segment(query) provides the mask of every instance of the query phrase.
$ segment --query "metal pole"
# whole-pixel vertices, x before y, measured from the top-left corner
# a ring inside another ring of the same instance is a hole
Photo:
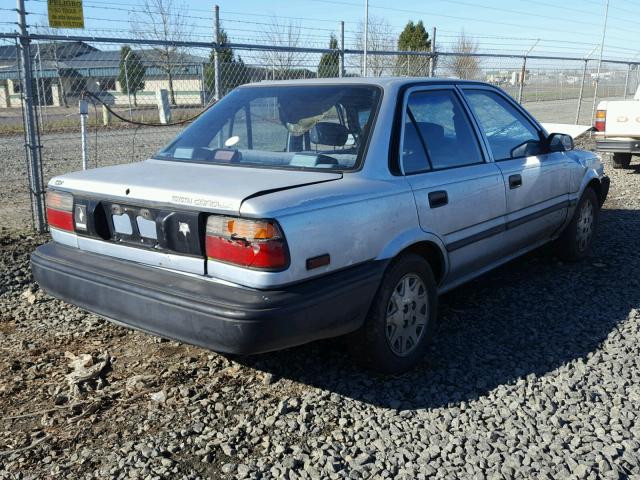
[[[525,54],[523,60],[522,68],[520,77],[519,94],[518,99],[518,103],[522,103],[523,91],[525,83],[526,77],[526,68],[527,58],[533,49],[536,47],[540,40],[538,38],[535,43],[531,46]]]
[[[82,161],[82,170],[88,170],[88,137],[87,128],[88,106],[88,102],[82,98],[79,102],[80,123],[81,127],[81,139]]]
[[[600,77],[601,72],[601,68],[605,38],[606,34],[606,30],[608,15],[609,4],[609,0],[606,1],[602,37],[600,47],[600,52],[595,83],[594,95],[592,108],[591,119],[591,123],[593,124],[596,109],[597,101],[597,96]]]
[[[429,74],[430,78],[435,76],[436,60],[436,27],[433,27],[432,31],[431,50],[432,56],[431,54],[429,65]]]
[[[526,73],[526,69],[527,57],[526,54],[523,58],[523,63],[521,69],[520,77],[519,82],[519,86],[518,103],[522,104],[522,100],[524,85],[524,81]]]
[[[631,69],[632,64],[629,64],[628,67],[625,80],[624,93],[623,99],[624,98],[626,101],[628,89],[628,85]]]
[[[40,109],[40,126],[41,130],[44,130],[44,119],[47,113],[47,106],[46,97],[43,74],[42,73],[42,63],[40,51],[39,42],[36,46],[37,50],[36,55],[38,59],[37,65],[34,69],[38,71],[39,82],[37,82],[38,90],[38,102]],[[43,107],[44,105],[44,115],[42,115]]]
[[[215,4],[214,9],[214,32],[215,36],[214,59],[214,96],[216,101],[220,100],[221,96],[220,87],[220,66],[219,43],[221,40],[220,29],[219,10],[219,6]]]
[[[30,41],[27,30],[24,0],[16,0],[18,15],[18,23],[20,31],[20,44],[21,48],[23,79],[23,101],[25,106],[27,137],[27,146],[29,161],[29,168],[31,175],[30,182],[32,205],[36,227],[39,233],[43,233],[46,229],[44,208],[43,185],[39,139],[36,134],[36,127],[37,117],[34,104],[32,82],[33,78],[30,51]]]
[[[125,78],[127,91],[128,99],[129,112],[130,120],[132,117],[132,110],[131,99],[129,83],[127,61],[129,56],[132,52],[132,50],[129,50],[129,51],[125,57],[124,60]]]
[[[344,48],[345,50],[344,41],[344,21],[340,21],[340,44],[339,49],[340,47],[339,58],[339,76],[341,79],[344,75],[344,63],[345,57]]]
[[[200,77],[201,83],[201,98],[203,108],[206,105],[207,101],[206,87],[205,78],[205,63],[203,62],[200,67],[201,69],[201,79]]]
[[[368,0],[365,0],[365,10],[364,35],[363,58],[363,76],[366,77],[368,73],[367,57],[368,45],[368,27],[369,17],[368,12],[369,8],[369,4]]]
[[[580,88],[577,109],[575,122],[576,126],[579,122],[580,113],[581,109],[581,105],[583,96],[584,89],[584,85],[586,77],[588,65],[588,59],[585,59],[584,62],[583,72],[581,84]]]

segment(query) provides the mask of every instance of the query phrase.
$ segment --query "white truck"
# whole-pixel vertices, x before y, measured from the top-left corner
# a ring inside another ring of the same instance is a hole
[[[594,123],[597,151],[602,152],[608,152],[613,154],[613,168],[628,168],[634,155],[640,156],[640,88],[639,86],[632,100],[602,101],[598,104]]]

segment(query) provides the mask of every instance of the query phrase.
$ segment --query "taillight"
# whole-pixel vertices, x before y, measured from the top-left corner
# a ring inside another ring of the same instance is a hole
[[[47,217],[49,226],[52,227],[68,231],[74,231],[73,220],[73,197],[71,194],[52,190],[48,190],[46,194]]]
[[[269,220],[255,220],[216,215],[208,216],[206,231],[206,252],[209,259],[216,260],[250,268],[273,270],[286,268],[289,262],[289,255],[285,239],[277,222]]]
[[[605,132],[606,122],[606,110],[598,110],[597,109],[595,118],[594,127],[597,131],[601,132]]]

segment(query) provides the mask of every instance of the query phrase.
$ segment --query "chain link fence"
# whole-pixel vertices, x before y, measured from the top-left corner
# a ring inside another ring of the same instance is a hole
[[[20,34],[0,34],[0,153],[3,157],[0,187],[10,202],[0,202],[3,227],[22,228],[30,224],[38,230],[45,229],[43,187],[52,176],[82,168],[84,150],[87,167],[94,168],[146,159],[168,142],[191,120],[214,102],[239,85],[268,80],[362,76],[365,56],[361,50],[346,49],[342,40],[332,48],[202,42],[148,41],[132,38],[83,37],[26,32],[26,26]],[[444,51],[402,52],[388,50],[367,52],[367,75],[375,76],[451,77],[484,81],[500,87],[519,101],[543,122],[590,124],[597,86],[597,99],[620,99],[632,96],[638,86],[640,69],[635,61],[603,61],[598,78],[596,60],[573,58],[487,54],[458,54]],[[84,149],[78,105],[82,98],[88,101]]]

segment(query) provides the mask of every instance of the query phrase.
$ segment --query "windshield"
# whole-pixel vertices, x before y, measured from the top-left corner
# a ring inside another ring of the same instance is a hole
[[[357,167],[369,134],[372,120],[379,103],[380,89],[372,86],[343,85],[339,86],[266,86],[244,87],[234,90],[206,112],[153,158],[190,162],[199,162],[282,168],[304,168],[349,170]]]

